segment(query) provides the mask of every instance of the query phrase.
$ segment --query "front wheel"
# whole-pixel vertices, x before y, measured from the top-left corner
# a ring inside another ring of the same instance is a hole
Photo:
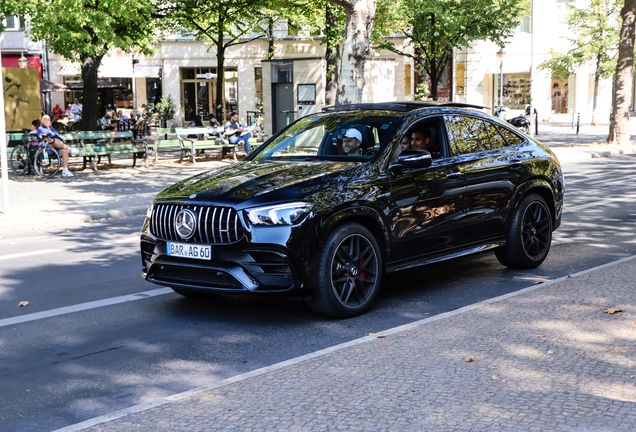
[[[55,150],[49,151],[45,148],[41,148],[36,154],[34,160],[36,173],[41,177],[46,178],[50,178],[54,176],[59,171],[61,164],[59,153]]]
[[[28,158],[28,150],[26,146],[17,146],[12,150],[10,158],[10,165],[12,169],[16,175],[22,175],[27,172],[29,163]]]
[[[552,230],[552,216],[544,199],[536,194],[530,194],[523,199],[514,214],[510,228],[507,234],[507,244],[495,250],[496,257],[503,265],[514,268],[525,269],[535,268],[541,264],[547,256],[551,246]]]
[[[360,315],[369,309],[379,290],[382,272],[382,259],[380,250],[376,240],[371,232],[359,224],[349,223],[336,228],[329,236],[322,247],[318,266],[315,290],[308,305],[316,312],[322,314],[340,318],[346,318]]]

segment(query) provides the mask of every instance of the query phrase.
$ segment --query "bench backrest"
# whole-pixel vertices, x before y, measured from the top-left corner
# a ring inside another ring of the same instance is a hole
[[[71,132],[61,133],[60,136],[66,141],[91,140],[107,139],[122,138],[132,138],[133,136],[132,132],[128,131],[119,132],[101,131],[79,131],[75,132]]]
[[[185,136],[189,135],[212,134],[223,134],[225,131],[224,127],[199,127],[177,128],[175,129],[176,133],[180,138],[183,134]],[[260,127],[256,126],[243,126],[241,128],[247,131],[252,132],[256,132],[260,131]]]

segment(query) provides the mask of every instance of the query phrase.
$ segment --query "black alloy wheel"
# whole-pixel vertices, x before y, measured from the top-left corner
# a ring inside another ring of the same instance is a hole
[[[540,195],[530,194],[522,200],[514,215],[507,237],[507,244],[495,250],[496,256],[501,263],[509,267],[525,269],[534,268],[540,265],[546,258],[550,249],[552,234],[552,216],[545,201]]]
[[[372,233],[362,226],[352,223],[337,227],[329,236],[323,247],[320,258],[319,273],[316,289],[309,304],[314,311],[326,315],[343,318],[357,316],[367,311],[376,296],[380,287],[382,270],[382,259],[378,245]]]

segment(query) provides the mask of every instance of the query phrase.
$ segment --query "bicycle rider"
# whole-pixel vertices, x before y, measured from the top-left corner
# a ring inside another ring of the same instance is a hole
[[[59,134],[51,125],[51,118],[47,115],[42,116],[42,123],[36,132],[39,140],[47,142],[49,146],[58,149],[62,157],[63,170],[61,175],[64,177],[71,177],[75,176],[68,170],[68,157],[69,153],[74,156],[80,152],[76,149],[68,148]]]

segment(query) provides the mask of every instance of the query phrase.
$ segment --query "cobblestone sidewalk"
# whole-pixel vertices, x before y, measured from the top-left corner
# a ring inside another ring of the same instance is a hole
[[[258,373],[212,390],[203,389],[159,401],[147,410],[142,407],[113,415],[122,417],[99,424],[95,421],[62,430],[110,431],[327,431],[332,430],[377,431],[632,431],[636,430],[636,273],[636,260],[632,257],[566,278],[531,287],[523,291],[428,319],[410,326],[385,332],[385,337],[368,336],[347,346],[301,362]],[[612,314],[603,311],[611,307],[625,311]]]

